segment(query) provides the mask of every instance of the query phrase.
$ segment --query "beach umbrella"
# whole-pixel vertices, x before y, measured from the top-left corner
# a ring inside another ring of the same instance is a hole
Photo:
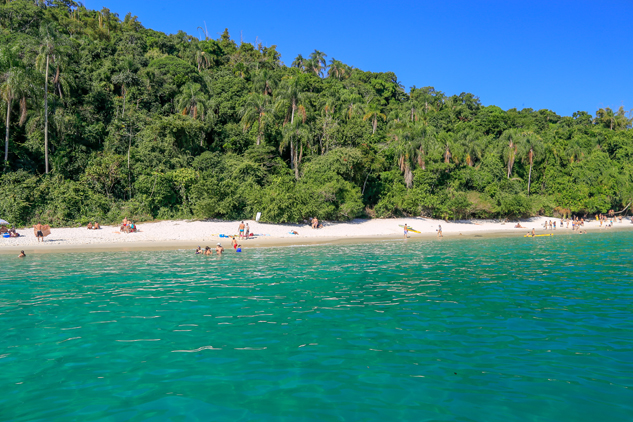
[[[0,225],[9,225],[9,224],[6,220],[0,219]]]

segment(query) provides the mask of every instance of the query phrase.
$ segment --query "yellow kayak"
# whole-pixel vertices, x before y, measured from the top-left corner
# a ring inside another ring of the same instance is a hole
[[[410,232],[416,233],[420,234],[422,232],[412,229],[411,227],[407,227],[407,230]],[[404,225],[400,225],[398,226],[404,228]]]
[[[543,237],[552,236],[555,234],[551,233],[550,234],[546,234],[530,235],[524,235],[524,237]]]

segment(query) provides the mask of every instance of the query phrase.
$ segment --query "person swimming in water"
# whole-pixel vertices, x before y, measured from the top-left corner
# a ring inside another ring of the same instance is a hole
[[[217,243],[216,249],[215,250],[217,254],[218,255],[222,255],[223,251],[224,253],[224,249],[221,244],[221,243]]]
[[[24,251],[21,251],[19,255],[18,254],[18,258],[22,258],[26,257],[26,255]]]
[[[201,248],[202,247],[198,246],[195,252],[195,254],[201,254],[203,253]]]

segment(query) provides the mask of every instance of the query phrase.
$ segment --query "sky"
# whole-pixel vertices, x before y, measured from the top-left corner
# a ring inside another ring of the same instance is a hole
[[[631,44],[633,37],[633,0],[571,1],[510,0],[500,1],[338,1],[322,0],[318,2],[288,1],[165,1],[84,0],[84,5],[90,9],[108,8],[123,17],[129,12],[137,16],[145,27],[168,33],[182,30],[199,38],[203,36],[198,27],[206,27],[210,36],[217,39],[226,27],[234,40],[253,43],[260,42],[267,46],[276,45],[284,63],[289,66],[298,54],[307,56],[316,49],[351,66],[371,72],[394,72],[405,88],[430,86],[449,95],[469,92],[479,97],[483,105],[496,105],[505,110],[512,108],[549,109],[561,115],[570,115],[579,110],[593,114],[602,107],[633,109],[633,58]]]

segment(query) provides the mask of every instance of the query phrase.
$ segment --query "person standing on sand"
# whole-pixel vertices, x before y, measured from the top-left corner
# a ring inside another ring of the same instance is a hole
[[[243,220],[238,227],[239,233],[239,239],[241,240],[243,238],[245,227]]]
[[[41,240],[43,243],[44,239],[43,233],[42,231],[42,227],[41,223],[37,222],[39,223],[34,226],[35,235],[38,240],[38,244]]]
[[[439,238],[443,238],[442,229],[441,225],[438,225],[437,236]]]
[[[18,254],[18,258],[22,258],[26,257],[26,255],[24,251],[21,251],[19,255]]]
[[[248,223],[246,223],[245,234],[245,239],[247,240],[249,237],[250,232],[250,228]]]
[[[238,244],[237,239],[236,241],[235,236],[233,236],[232,239],[232,245],[234,249],[236,249]]]
[[[408,227],[406,223],[404,225],[404,239],[407,239],[408,231]]]

